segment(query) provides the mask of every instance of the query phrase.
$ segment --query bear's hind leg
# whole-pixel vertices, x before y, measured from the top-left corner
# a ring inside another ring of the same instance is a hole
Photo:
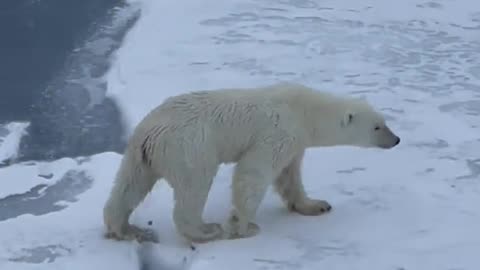
[[[117,173],[116,178],[109,197],[103,209],[104,219],[104,223],[107,229],[105,237],[120,240],[132,240],[157,242],[158,240],[152,231],[132,225],[128,222],[130,215],[151,190],[159,177],[156,177],[150,169],[143,164],[137,163],[130,153],[126,152],[121,162],[120,167]]]
[[[216,173],[217,169],[198,171],[198,174],[192,171],[187,173],[188,169],[183,169],[181,178],[177,176],[174,182],[171,182],[174,189],[175,204],[173,212],[173,217],[177,230],[186,238],[193,242],[202,243],[219,239],[223,236],[223,230],[220,224],[214,223],[205,223],[202,216],[213,180]]]
[[[327,202],[323,200],[319,200],[311,199],[307,196],[302,183],[301,174],[301,164],[303,156],[302,152],[285,168],[275,181],[275,190],[278,192],[282,199],[286,204],[289,210],[296,212],[303,215],[310,215],[310,216],[322,214],[331,210],[331,205]]]

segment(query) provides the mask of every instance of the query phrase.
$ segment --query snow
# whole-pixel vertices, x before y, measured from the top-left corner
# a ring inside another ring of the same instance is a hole
[[[195,251],[177,235],[171,219],[172,195],[167,185],[160,183],[134,213],[131,221],[143,227],[151,220],[161,240],[160,244],[144,245],[103,239],[102,208],[122,156],[114,153],[104,153],[89,157],[46,162],[22,163],[0,168],[0,269],[85,269],[92,266],[96,269],[263,269],[476,270],[479,264],[480,236],[478,232],[480,221],[480,72],[480,3],[472,0],[448,1],[394,1],[372,0],[363,1],[253,0],[172,2],[152,0],[136,0],[143,10],[140,18],[115,56],[113,66],[108,75],[108,94],[119,102],[131,130],[148,111],[169,96],[196,89],[256,86],[282,81],[296,81],[323,90],[365,98],[387,115],[389,125],[402,137],[402,143],[393,150],[370,150],[342,147],[308,150],[303,168],[304,182],[309,196],[328,200],[333,206],[333,212],[317,217],[308,217],[286,212],[277,195],[270,191],[259,209],[257,221],[262,230],[257,237],[196,245]],[[215,180],[205,213],[205,220],[223,222],[229,211],[231,166],[223,166]],[[18,136],[4,137],[0,150],[0,158],[14,156]],[[35,205],[46,205],[50,211],[42,212]],[[58,185],[66,185],[68,192],[62,193]],[[38,193],[28,195],[32,189]]]
[[[25,133],[26,128],[29,126],[29,123],[19,122],[13,122],[8,124],[7,124],[0,127],[0,165],[9,161],[15,159],[18,152],[18,148],[20,144],[20,140]]]

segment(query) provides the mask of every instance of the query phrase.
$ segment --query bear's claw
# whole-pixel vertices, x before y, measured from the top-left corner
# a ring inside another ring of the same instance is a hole
[[[216,223],[206,223],[199,226],[196,234],[195,235],[191,233],[189,234],[184,233],[184,236],[190,240],[191,241],[197,243],[204,243],[215,240],[220,239],[224,233],[224,232],[220,224]]]
[[[243,233],[243,234],[237,231],[231,231],[227,234],[224,237],[224,238],[233,240],[234,239],[248,238],[252,237],[256,235],[260,232],[260,227],[256,224],[251,222],[248,224],[248,228],[246,233]]]
[[[145,229],[132,225],[128,225],[128,227],[124,229],[124,232],[120,233],[112,231],[105,233],[105,237],[108,239],[123,240],[131,241],[135,239],[139,242],[151,242],[156,243],[160,242],[155,232],[149,229]]]
[[[233,239],[248,238],[252,237],[256,235],[260,232],[260,227],[256,224],[252,222],[248,222],[248,224],[245,229],[241,229],[241,222],[237,215],[234,213],[232,213],[226,225],[227,227],[223,238],[226,239]]]
[[[332,207],[328,202],[323,200],[305,199],[304,201],[289,204],[289,209],[302,215],[311,216],[321,215],[322,214],[331,211]]]

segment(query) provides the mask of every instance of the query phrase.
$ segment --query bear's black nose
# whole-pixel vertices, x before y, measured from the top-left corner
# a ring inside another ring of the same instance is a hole
[[[400,142],[400,138],[397,136],[396,140],[395,145],[398,145]]]

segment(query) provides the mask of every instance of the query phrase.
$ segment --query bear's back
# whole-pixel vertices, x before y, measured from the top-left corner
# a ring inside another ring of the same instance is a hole
[[[144,118],[139,128],[140,132],[145,133],[155,127],[162,127],[163,132],[162,136],[158,136],[160,143],[170,143],[170,141],[180,141],[194,145],[201,151],[215,152],[221,162],[235,162],[243,152],[254,144],[265,132],[269,132],[273,129],[278,128],[281,115],[285,113],[286,105],[261,95],[261,91],[237,89],[200,91],[183,94],[169,98]]]

